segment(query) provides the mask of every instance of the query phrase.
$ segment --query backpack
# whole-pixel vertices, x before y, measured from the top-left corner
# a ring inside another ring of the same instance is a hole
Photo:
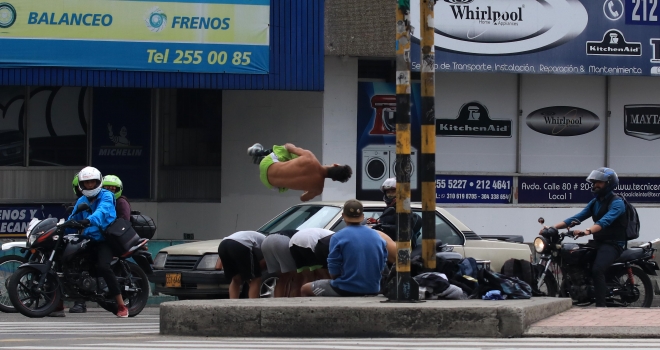
[[[625,209],[624,213],[620,219],[623,224],[626,228],[626,238],[628,241],[633,240],[639,238],[640,224],[639,217],[636,208],[632,205],[622,196],[614,193],[611,199],[606,208],[608,208],[612,201],[617,198],[621,198],[624,203]]]
[[[545,296],[545,293],[541,292],[537,287],[537,277],[531,263],[523,259],[512,259],[506,260],[502,267],[500,273],[508,277],[514,277],[528,284],[531,288],[533,296]]]
[[[640,224],[638,214],[636,208],[632,205],[623,197],[615,194],[615,196],[620,198],[623,200],[625,207],[625,213],[624,213],[626,229],[626,234],[627,240],[633,240],[639,238]]]

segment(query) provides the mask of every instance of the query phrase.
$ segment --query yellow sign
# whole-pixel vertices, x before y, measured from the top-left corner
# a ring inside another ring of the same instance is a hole
[[[269,45],[269,16],[270,8],[267,1],[259,0],[213,1],[201,1],[182,0],[178,2],[166,1],[78,0],[10,0],[15,19],[10,24],[0,27],[0,38],[80,40],[137,42],[156,42],[212,44]],[[11,15],[9,7],[5,10]]]

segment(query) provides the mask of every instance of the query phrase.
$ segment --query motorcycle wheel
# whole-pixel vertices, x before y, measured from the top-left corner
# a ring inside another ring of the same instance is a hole
[[[615,294],[612,298],[617,302],[626,304],[630,307],[639,307],[650,308],[653,301],[654,292],[652,283],[650,277],[640,268],[636,266],[631,266],[634,282],[633,284],[629,278],[626,270],[622,269],[616,273],[614,283],[622,290],[624,294]]]
[[[544,281],[539,290],[549,297],[557,297],[559,293],[558,283],[553,275],[548,273],[544,278]]]
[[[19,255],[7,255],[0,258],[0,311],[7,313],[14,313],[19,312],[14,307],[9,298],[7,286],[8,285],[10,276],[19,268],[19,266],[27,262],[27,259]]]
[[[43,276],[41,272],[31,267],[23,267],[16,270],[9,280],[7,287],[10,300],[15,309],[22,314],[28,317],[35,318],[39,318],[47,316],[55,310],[61,301],[61,293],[57,278],[52,274],[47,275],[41,291],[35,290],[35,283]]]
[[[135,317],[143,310],[147,303],[149,295],[149,282],[146,273],[136,264],[128,262],[129,271],[132,277],[133,286],[140,289],[139,291],[133,292],[126,291],[123,285],[119,286],[122,292],[122,296],[129,312],[129,317]],[[118,306],[114,300],[103,301],[98,303],[102,308],[114,314],[116,314]],[[118,262],[114,272],[117,277],[121,277],[128,278],[123,271],[123,270]]]

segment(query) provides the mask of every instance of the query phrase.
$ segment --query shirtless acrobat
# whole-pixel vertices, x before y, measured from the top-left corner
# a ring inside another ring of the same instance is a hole
[[[262,145],[257,143],[248,148],[248,155],[252,156],[255,163],[259,164],[261,181],[269,189],[277,187],[281,193],[289,189],[305,191],[300,197],[301,201],[309,201],[323,192],[325,179],[329,178],[334,181],[347,182],[352,175],[352,169],[347,165],[334,164],[330,165],[322,165],[311,151],[300,148],[290,143],[280,146],[275,145],[272,150],[264,150]]]

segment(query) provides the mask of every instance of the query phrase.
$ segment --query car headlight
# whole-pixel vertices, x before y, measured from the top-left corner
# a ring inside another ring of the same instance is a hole
[[[543,253],[548,245],[546,240],[542,237],[536,237],[534,241],[534,247],[537,253]]]
[[[153,268],[156,269],[164,269],[165,264],[167,259],[167,253],[162,252],[157,254],[154,260]]]
[[[199,270],[215,270],[216,264],[219,257],[219,255],[217,254],[207,254],[202,257],[202,258],[198,264],[196,269]]]

